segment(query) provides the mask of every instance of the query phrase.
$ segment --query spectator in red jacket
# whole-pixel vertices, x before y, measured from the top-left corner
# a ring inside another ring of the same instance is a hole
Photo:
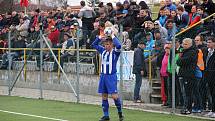
[[[59,37],[60,33],[59,30],[57,30],[55,26],[52,26],[51,28],[51,32],[48,36],[48,37],[50,40],[53,46],[54,47],[58,46],[60,44],[59,41]]]
[[[201,20],[201,16],[197,13],[197,6],[195,5],[193,5],[191,11],[190,15],[189,13],[190,19],[189,26],[191,26]]]

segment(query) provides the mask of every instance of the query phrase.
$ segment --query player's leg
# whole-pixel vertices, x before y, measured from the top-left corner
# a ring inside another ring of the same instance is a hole
[[[104,116],[99,120],[102,121],[106,121],[110,120],[109,115],[109,107],[108,98],[108,94],[107,93],[103,93],[102,96],[102,104],[103,114]]]
[[[116,74],[112,74],[114,75],[108,75],[108,81],[106,81],[107,88],[108,92],[109,95],[110,93],[114,101],[118,111],[120,121],[123,121],[122,108],[121,100],[120,99],[118,95],[117,88],[117,78]]]
[[[105,76],[103,75],[100,76],[99,88],[98,92],[102,94],[102,102],[103,116],[99,121],[109,121],[110,120],[109,115],[109,108],[108,97],[108,93],[107,88],[105,84]]]
[[[117,93],[113,93],[115,94],[112,94],[112,97],[115,103],[116,108],[117,107],[119,118],[120,121],[123,121],[124,117],[122,114],[122,104],[120,99]]]

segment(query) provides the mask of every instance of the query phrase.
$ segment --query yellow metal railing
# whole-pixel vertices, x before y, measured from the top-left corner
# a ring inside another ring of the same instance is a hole
[[[22,51],[24,52],[23,59],[24,63],[28,62],[27,61],[27,51],[37,51],[41,50],[46,51],[50,50],[47,48],[41,48],[43,49],[37,48],[12,48],[9,50],[15,51]],[[58,61],[60,64],[61,59],[60,54],[61,56],[61,48],[52,48],[52,50],[57,51],[58,51]],[[96,50],[92,49],[79,49],[80,52],[96,52]],[[27,71],[27,66],[25,63],[24,68],[24,78],[25,82],[27,78],[27,73],[26,69]],[[58,79],[60,79],[60,68],[58,68]],[[73,51],[77,51],[77,49],[66,49],[64,50]],[[8,50],[10,49],[8,48],[0,48],[0,50]]]
[[[50,49],[46,48],[41,48],[43,49],[37,48],[32,48],[34,49],[30,48],[11,48],[12,51],[24,51],[24,53],[23,57],[24,63],[28,62],[27,61],[27,51],[38,51],[40,50],[47,51]],[[151,59],[151,54],[150,56],[151,51],[145,50],[143,51],[145,52],[149,52],[149,62],[148,60],[149,66],[149,73],[148,77],[149,75],[148,79],[152,85],[152,74]],[[52,48],[52,50],[58,51],[58,58],[59,64],[61,60],[60,56],[61,52],[61,48]],[[92,49],[79,49],[80,52],[96,52],[96,50]],[[24,67],[24,76],[26,82],[27,74],[27,65],[25,64]],[[99,64],[98,71],[100,73],[101,62],[99,61],[98,60]],[[60,70],[58,67],[58,79],[60,79]],[[77,51],[77,49],[64,49],[66,50],[73,51]],[[0,50],[9,50],[9,48],[0,48]],[[96,55],[96,59],[101,59],[100,58],[100,57],[98,58]]]

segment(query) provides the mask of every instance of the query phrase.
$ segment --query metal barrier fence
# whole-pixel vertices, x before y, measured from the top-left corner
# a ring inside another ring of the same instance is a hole
[[[58,68],[57,72],[52,72],[54,64],[54,61],[52,56],[49,57],[49,59],[43,62],[43,80],[40,84],[40,78],[41,74],[39,70],[39,60],[38,55],[28,55],[29,51],[33,50],[33,53],[41,50],[45,52],[50,50],[47,48],[41,48],[43,49],[37,48],[11,48],[11,51],[23,51],[23,55],[17,60],[13,62],[13,70],[9,72],[8,71],[0,70],[0,74],[5,75],[0,78],[0,81],[4,81],[0,85],[8,85],[6,80],[10,79],[13,83],[14,78],[17,73],[22,67],[25,62],[24,68],[20,77],[14,87],[37,88],[42,88],[42,90],[53,90],[70,92],[70,89],[68,87],[68,82],[65,81],[65,77],[63,77],[61,72],[59,68]],[[68,77],[72,85],[76,85],[76,91],[79,86],[81,91],[76,93],[84,94],[97,95],[96,91],[97,87],[97,82],[99,79],[100,68],[99,55],[95,50],[91,49],[79,49],[81,50],[73,49],[66,49],[66,50],[75,52],[79,51],[80,53],[79,57],[76,55],[70,56],[66,58],[67,62],[64,63],[64,70]],[[151,62],[151,55],[148,60],[149,65],[148,69],[149,71],[147,80],[149,80],[149,86],[152,86],[152,76],[151,71],[152,73]],[[126,89],[120,85],[120,89],[124,90],[122,93],[128,96],[126,93],[129,93],[129,97],[121,95],[126,99],[132,99],[133,88],[130,84],[130,92],[125,92]],[[59,64],[62,61],[60,57],[61,48],[52,48],[52,50],[56,52],[58,56],[58,60]],[[8,51],[8,48],[0,48],[0,50]],[[77,73],[77,69],[79,69],[80,76],[78,77]],[[80,80],[80,84],[77,86],[77,80]],[[132,81],[131,79],[128,83],[134,82],[134,77]],[[77,58],[79,58],[79,64],[77,62]],[[149,91],[152,87],[147,87]],[[40,98],[44,98],[42,93]],[[28,56],[31,56],[31,58],[27,59]]]

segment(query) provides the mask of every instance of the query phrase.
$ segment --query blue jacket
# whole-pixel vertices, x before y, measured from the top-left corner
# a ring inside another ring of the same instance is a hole
[[[150,35],[151,33],[150,37],[150,41],[148,41],[146,42],[146,46],[145,50],[152,51],[153,50],[155,45],[155,41],[153,40],[153,36],[151,32]],[[149,57],[149,52],[144,52],[144,57],[147,58]]]

